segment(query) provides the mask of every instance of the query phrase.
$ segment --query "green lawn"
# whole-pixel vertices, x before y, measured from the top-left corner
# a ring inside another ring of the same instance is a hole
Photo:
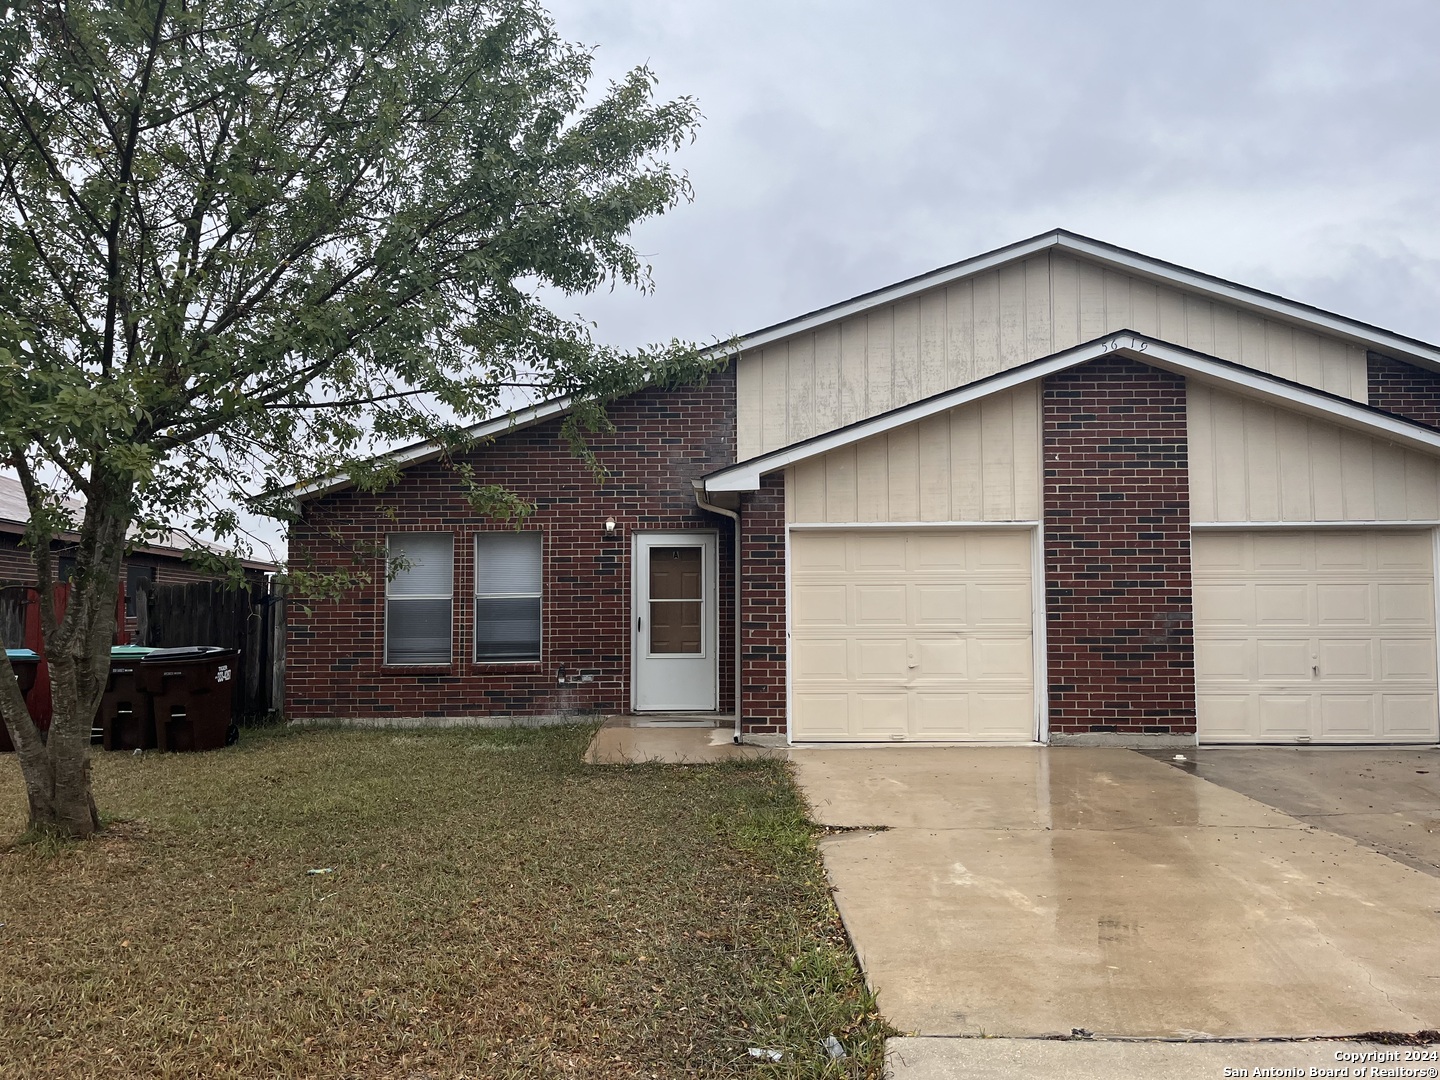
[[[884,1029],[865,990],[830,899],[809,824],[785,764],[759,761],[709,766],[586,767],[579,759],[593,728],[579,726],[538,730],[397,732],[325,730],[248,732],[238,747],[199,755],[95,754],[95,794],[113,823],[102,839],[60,848],[26,844],[0,849],[0,1071],[4,1077],[320,1077],[349,1078],[789,1076],[880,1077]],[[0,758],[0,835],[15,837],[23,826],[24,799],[17,766]],[[781,1064],[760,1063],[746,1055],[749,1046],[783,1050]],[[849,1053],[833,1063],[820,1044],[833,1033]]]

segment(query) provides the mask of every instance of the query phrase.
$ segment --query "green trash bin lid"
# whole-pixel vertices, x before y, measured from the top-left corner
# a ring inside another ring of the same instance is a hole
[[[113,646],[111,652],[112,658],[139,659],[154,651],[153,648],[133,645]]]

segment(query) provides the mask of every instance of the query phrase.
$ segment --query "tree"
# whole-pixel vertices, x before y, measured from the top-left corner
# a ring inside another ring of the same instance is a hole
[[[691,99],[656,102],[652,73],[639,67],[588,104],[591,54],[558,38],[547,13],[528,0],[13,0],[0,5],[0,453],[26,490],[55,715],[46,741],[31,722],[8,661],[0,659],[0,704],[25,778],[31,824],[85,837],[100,824],[89,786],[89,732],[107,676],[119,571],[126,543],[180,521],[233,539],[240,503],[282,516],[284,478],[344,472],[378,485],[386,474],[364,460],[375,444],[431,437],[459,443],[464,423],[494,412],[509,392],[573,398],[569,435],[583,454],[583,431],[604,424],[604,404],[649,382],[673,385],[701,376],[708,362],[677,344],[625,354],[597,346],[584,323],[555,316],[536,295],[541,287],[571,295],[618,282],[647,290],[650,273],[628,239],[632,226],[689,198],[688,182],[666,159],[694,134],[699,115]],[[51,540],[65,529],[79,533],[69,606],[56,618]],[[475,488],[472,501],[500,513],[516,508],[504,491]],[[60,495],[84,499],[83,521],[70,521]]]

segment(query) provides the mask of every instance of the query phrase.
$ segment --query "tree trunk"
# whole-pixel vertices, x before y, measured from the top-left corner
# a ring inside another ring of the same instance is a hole
[[[45,653],[49,666],[53,712],[49,735],[43,738],[30,717],[8,658],[0,659],[0,708],[14,743],[26,786],[30,829],[53,829],[73,838],[87,838],[100,828],[100,819],[91,788],[90,748],[92,727],[108,677],[121,563],[130,516],[129,508],[133,479],[124,475],[92,476],[92,487],[76,553],[76,568],[64,619],[55,621],[49,551],[36,548]]]

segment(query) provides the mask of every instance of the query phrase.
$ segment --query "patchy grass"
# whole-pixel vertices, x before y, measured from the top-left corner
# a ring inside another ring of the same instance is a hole
[[[96,800],[115,818],[102,838],[77,845],[13,845],[0,858],[0,1076],[445,1078],[478,1077],[880,1077],[885,1027],[863,985],[829,896],[810,826],[784,764],[759,761],[710,766],[586,767],[579,762],[591,728],[409,733],[320,730],[251,732],[239,746],[205,755],[95,755]],[[13,762],[0,769],[0,835],[22,831],[24,798]],[[820,1042],[833,1033],[850,1055],[832,1062]],[[784,1051],[778,1065],[750,1059],[749,1046]]]

